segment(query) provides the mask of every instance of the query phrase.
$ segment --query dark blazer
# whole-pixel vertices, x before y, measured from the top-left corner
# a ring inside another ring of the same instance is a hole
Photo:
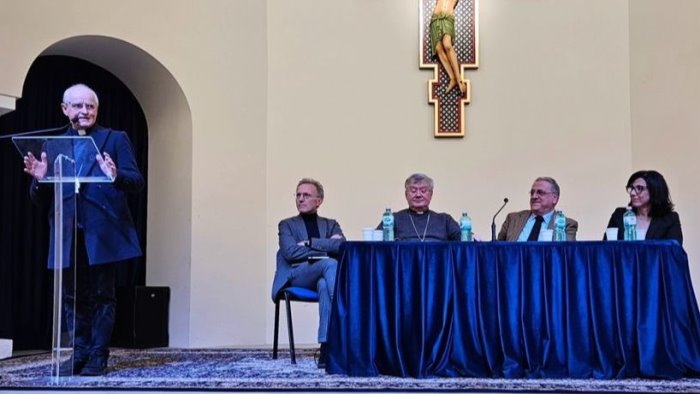
[[[502,226],[498,235],[497,240],[502,241],[517,241],[519,236],[523,229],[531,213],[530,209],[521,211],[509,213],[506,218]],[[566,220],[566,227],[567,241],[572,241],[576,240],[576,235],[578,227],[577,221],[567,217]],[[548,229],[554,229],[554,218],[553,216],[548,225]]]
[[[276,270],[272,288],[272,299],[275,300],[278,294],[288,283],[291,278],[293,264],[305,262],[311,256],[322,256],[339,252],[341,244],[345,239],[339,224],[335,220],[318,216],[317,220],[320,237],[311,239],[311,247],[298,245],[299,242],[309,240],[303,218],[298,215],[280,221],[278,225],[279,247],[276,257]],[[330,239],[331,235],[341,235],[343,239]]]
[[[79,214],[79,224],[83,229],[89,265],[122,261],[142,255],[137,235],[124,192],[138,191],[144,187],[144,180],[136,164],[132,148],[126,133],[95,125],[88,133],[101,153],[107,152],[116,164],[117,174],[113,183],[84,183],[80,185],[79,193],[75,193],[75,187],[64,187],[64,267],[69,266],[71,259],[71,245],[73,241],[74,214],[77,207]],[[55,228],[53,208],[53,184],[41,183],[33,180],[30,190],[30,198],[37,203],[51,203],[49,218],[51,233],[49,255],[49,267],[53,269],[54,255],[54,232]],[[95,159],[90,157],[80,174],[98,175],[103,173]],[[75,130],[69,128],[64,135],[73,136],[78,135]]]
[[[682,246],[683,240],[682,231],[679,216],[677,212],[673,211],[662,217],[652,217],[645,239],[648,240],[671,239],[676,239]],[[623,215],[626,211],[626,207],[618,207],[612,214],[608,223],[608,227],[614,227],[618,228],[618,240],[624,240],[624,232]]]

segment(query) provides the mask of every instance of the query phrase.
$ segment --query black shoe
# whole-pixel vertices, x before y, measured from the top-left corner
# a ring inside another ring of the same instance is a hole
[[[327,354],[326,343],[321,343],[320,350],[319,348],[318,354],[318,358],[316,359],[317,367],[320,369],[324,369],[326,368],[327,360]]]
[[[95,357],[91,357],[82,369],[80,373],[81,376],[100,376],[105,374],[107,369],[107,358],[98,356],[93,356]]]
[[[76,357],[76,359],[72,355],[69,359],[61,363],[59,367],[59,376],[63,376],[76,375],[80,374],[82,370],[88,361],[87,357]]]

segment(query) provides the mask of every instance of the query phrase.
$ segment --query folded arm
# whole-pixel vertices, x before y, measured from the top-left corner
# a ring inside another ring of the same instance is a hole
[[[281,221],[278,226],[279,246],[280,252],[285,259],[290,262],[293,262],[305,260],[313,256],[321,256],[325,255],[325,252],[319,250],[315,250],[308,246],[303,245],[303,240],[298,240],[294,235],[290,223],[286,221]]]
[[[313,238],[309,240],[310,246],[311,249],[327,253],[337,253],[339,250],[341,245],[346,239],[338,223],[334,220],[330,220],[328,233],[331,235],[327,238]]]

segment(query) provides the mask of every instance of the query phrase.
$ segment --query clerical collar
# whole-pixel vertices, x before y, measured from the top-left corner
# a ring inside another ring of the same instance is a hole
[[[71,125],[70,129],[71,133],[74,133],[75,135],[82,136],[88,135],[92,129],[92,127],[87,129],[83,129],[82,131],[74,128]]]
[[[429,209],[424,210],[426,211],[420,212],[416,211],[410,208],[409,207],[409,212],[415,215],[423,215],[429,212]]]

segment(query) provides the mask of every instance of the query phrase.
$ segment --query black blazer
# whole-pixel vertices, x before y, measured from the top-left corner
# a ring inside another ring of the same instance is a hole
[[[126,193],[142,190],[144,183],[144,179],[137,166],[131,145],[126,133],[95,125],[87,135],[92,137],[100,152],[107,152],[117,165],[117,174],[113,183],[85,183],[80,186],[80,193],[76,195],[73,188],[64,188],[64,196],[74,198],[75,204],[65,204],[63,213],[69,217],[75,214],[76,203],[80,210],[85,240],[85,247],[90,265],[126,261],[142,254],[139,241],[128,206]],[[53,187],[47,183],[40,183],[33,179],[29,197],[36,203],[45,204],[53,201]],[[64,231],[63,263],[65,268],[71,260],[72,231]],[[93,157],[86,174],[104,174]],[[50,236],[49,249],[49,268],[54,268],[54,237]],[[53,235],[56,226],[54,222],[53,205],[49,212],[50,233]],[[70,129],[63,135],[76,137],[77,131]],[[74,225],[72,220],[64,222],[64,227]]]
[[[662,217],[653,217],[651,221],[645,237],[646,240],[673,239],[677,240],[682,246],[683,240],[682,231],[679,216],[677,212],[673,211]],[[624,231],[623,216],[626,210],[623,206],[615,210],[611,216],[607,227],[616,227],[619,229],[618,234],[618,240],[622,240]]]

